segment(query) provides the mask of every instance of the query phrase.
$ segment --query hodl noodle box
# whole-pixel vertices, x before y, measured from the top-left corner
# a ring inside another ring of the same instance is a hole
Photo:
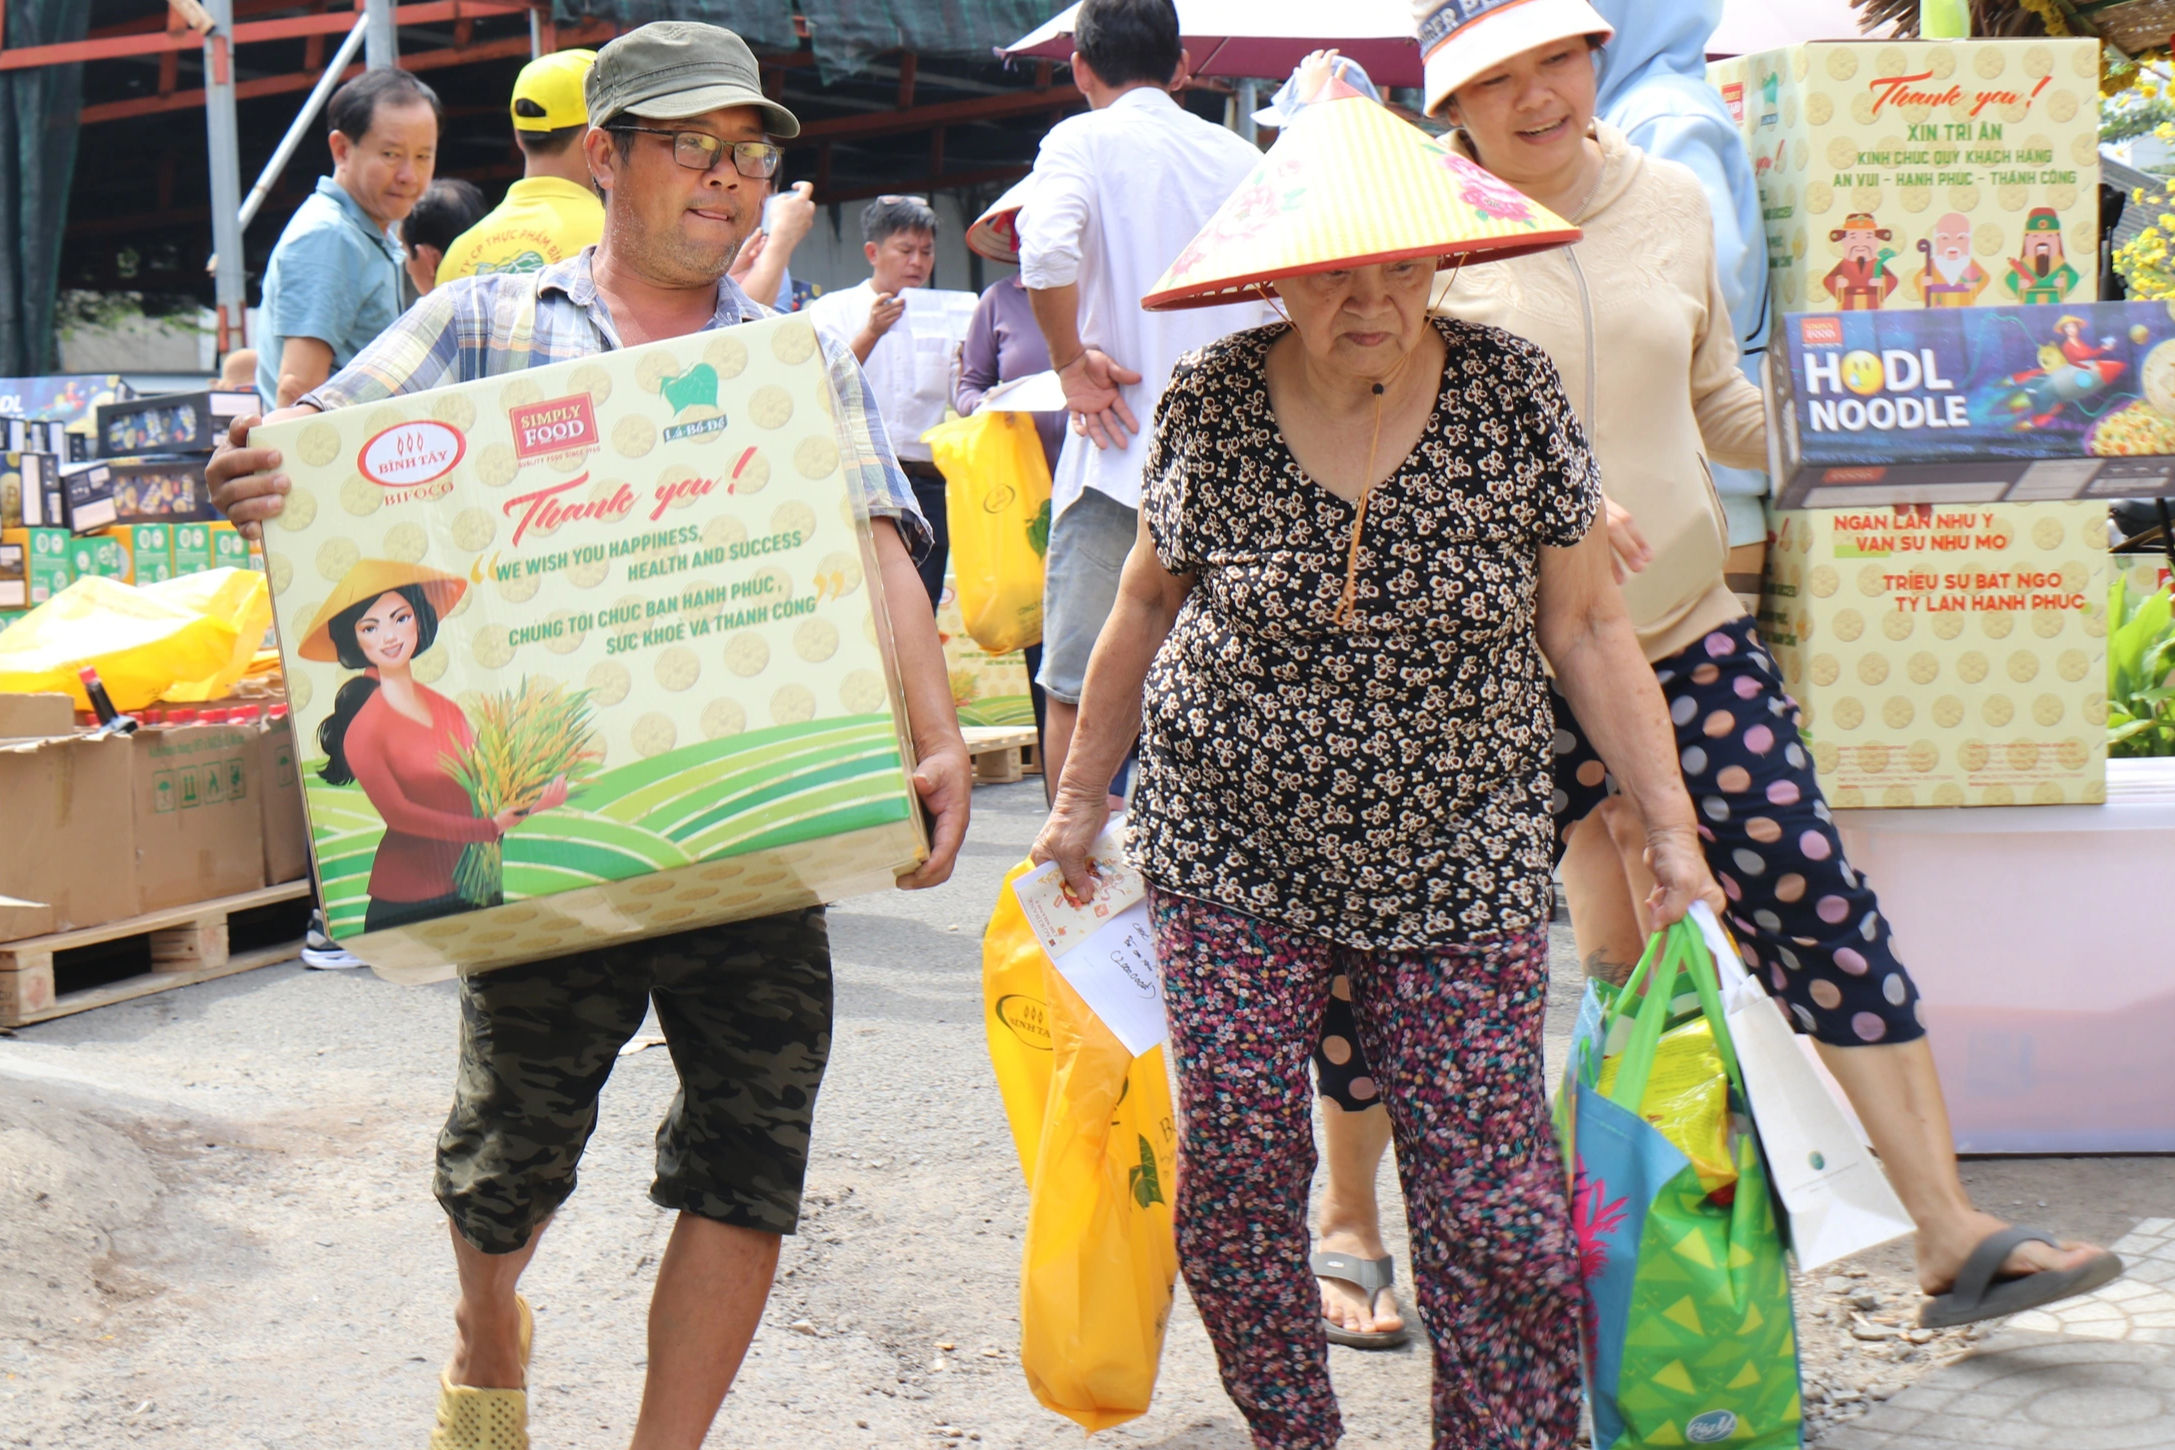
[[[389,978],[424,981],[888,888],[927,853],[869,525],[836,432],[838,408],[813,329],[790,316],[689,336],[257,429],[254,446],[279,448],[294,486],[266,538],[266,557],[316,860],[332,935]]]
[[[1742,130],[1756,175],[1767,234],[1774,311],[1893,310],[2089,301],[2095,294],[2099,234],[2098,41],[2037,38],[2021,40],[1813,42],[1719,62],[1708,73]]]
[[[2107,591],[2111,579],[2104,506],[2073,502],[1814,510],[1777,515],[1759,625],[1803,714],[1804,730],[1830,802],[1839,807],[1918,807],[2098,803],[2105,799]]]
[[[1781,508],[1859,507],[1891,503],[1961,504],[2164,495],[2175,491],[2175,320],[2163,301],[2019,307],[1787,315],[1769,357],[1770,447]]]

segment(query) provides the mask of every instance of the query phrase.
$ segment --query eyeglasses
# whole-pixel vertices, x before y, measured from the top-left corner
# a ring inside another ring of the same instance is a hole
[[[925,206],[929,204],[927,196],[895,194],[883,194],[874,199],[879,203],[885,205],[894,205],[907,202],[917,203]]]
[[[719,164],[722,153],[729,149],[735,170],[742,176],[754,179],[769,179],[775,175],[782,161],[784,150],[767,142],[755,141],[726,142],[711,134],[697,131],[676,131],[629,125],[612,125],[604,128],[611,131],[665,136],[672,141],[673,157],[678,164],[691,170],[707,171]]]

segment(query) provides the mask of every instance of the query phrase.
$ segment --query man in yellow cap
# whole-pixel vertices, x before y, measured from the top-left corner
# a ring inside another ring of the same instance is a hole
[[[604,226],[604,211],[593,185],[581,141],[590,124],[583,88],[596,52],[572,48],[538,58],[523,68],[516,81],[510,107],[516,139],[525,157],[525,177],[511,185],[502,203],[454,241],[438,267],[437,284],[479,273],[532,272],[561,261],[598,242]]]

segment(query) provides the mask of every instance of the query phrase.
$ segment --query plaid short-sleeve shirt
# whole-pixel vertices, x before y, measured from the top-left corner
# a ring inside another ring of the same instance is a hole
[[[434,289],[322,386],[297,401],[325,411],[611,351],[623,344],[593,278],[591,248],[536,273],[480,275],[458,279]],[[844,464],[858,483],[870,517],[892,519],[913,558],[927,554],[932,533],[898,464],[870,389],[851,352],[825,340],[822,347],[839,402],[838,437]],[[749,299],[731,278],[719,279],[716,310],[703,331],[759,320],[775,314]]]

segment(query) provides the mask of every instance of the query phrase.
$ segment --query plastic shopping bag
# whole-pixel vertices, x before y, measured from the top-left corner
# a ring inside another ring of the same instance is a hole
[[[1719,969],[1729,1031],[1740,1062],[1751,1107],[1779,1199],[1785,1209],[1789,1243],[1799,1271],[1808,1271],[1914,1232],[1916,1228],[1866,1145],[1851,1113],[1799,1046],[1794,1033],[1756,979],[1745,971],[1727,934],[1704,903],[1694,907],[1692,918],[1709,945]]]
[[[1162,1048],[1134,1055],[1053,964],[1015,896],[1012,883],[1031,869],[1024,863],[1009,874],[984,942],[985,1024],[1004,1102],[1031,1191],[1022,1258],[1020,1357],[1030,1388],[1041,1403],[1093,1432],[1137,1418],[1151,1402],[1174,1291],[1177,1263],[1170,1199],[1175,1180],[1175,1122]]]
[[[78,671],[94,666],[117,708],[134,711],[162,698],[202,700],[223,697],[249,668],[272,617],[265,575],[228,567],[140,588],[96,575],[77,580],[0,635],[0,692],[56,692],[74,695],[80,708],[90,708]]]
[[[989,653],[1000,655],[1040,642],[1045,563],[1051,524],[1051,477],[1039,436],[1030,414],[996,411],[946,421],[922,435],[947,483],[951,560],[962,617],[968,634]]]
[[[1697,927],[1682,921],[1656,936],[1624,989],[1589,983],[1558,1108],[1584,1282],[1581,1345],[1597,1450],[1726,1443],[1741,1450],[1771,1450],[1802,1445],[1799,1372],[1784,1244],[1720,994],[1715,964]],[[1724,1079],[1731,1116],[1727,1147],[1736,1181],[1710,1190],[1692,1157],[1670,1137],[1686,1129],[1652,1123],[1641,1113],[1661,1058],[1665,1032],[1703,1021]],[[1609,1089],[1601,1086],[1604,1068],[1614,1064]]]
[[[1047,960],[1013,892],[1011,883],[1034,868],[1025,860],[1007,874],[983,940],[983,977],[986,1031],[990,1055],[1025,1180],[1031,1189],[1054,1068],[1045,980]]]

